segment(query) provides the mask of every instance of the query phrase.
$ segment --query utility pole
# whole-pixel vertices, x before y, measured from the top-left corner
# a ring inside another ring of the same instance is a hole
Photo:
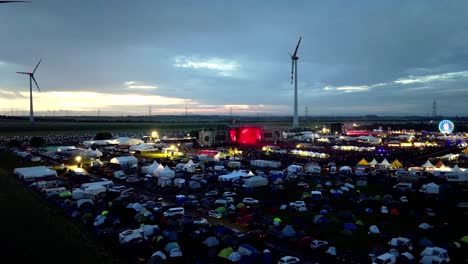
[[[152,106],[150,105],[148,110],[149,112],[149,117],[153,116],[152,115]]]
[[[435,120],[437,117],[437,103],[435,99],[433,100],[432,111],[432,118]]]

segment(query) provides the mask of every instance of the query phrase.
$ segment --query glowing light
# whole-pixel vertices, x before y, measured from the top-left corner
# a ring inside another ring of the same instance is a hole
[[[152,131],[151,133],[151,137],[154,138],[159,138],[158,132],[156,131]]]
[[[80,156],[76,156],[75,159],[78,163],[80,163],[82,159],[82,157]]]
[[[443,120],[439,123],[438,127],[440,132],[446,134],[451,134],[453,132],[454,128],[454,123],[452,121],[448,120]]]
[[[243,144],[255,144],[262,139],[262,132],[261,128],[255,127],[241,127],[233,129],[229,130],[230,136],[230,141],[235,142]]]

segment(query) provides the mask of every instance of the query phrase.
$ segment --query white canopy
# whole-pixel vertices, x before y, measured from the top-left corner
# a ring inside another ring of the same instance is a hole
[[[109,140],[107,141],[111,144],[123,145],[130,146],[132,146],[137,145],[143,143],[145,143],[140,139],[125,137],[120,137],[115,139]]]
[[[244,176],[248,176],[250,174],[246,171],[244,170],[236,170],[228,174],[219,176],[218,180],[221,181],[234,181],[240,179],[240,177]]]
[[[343,172],[343,171],[347,171],[348,172],[352,171],[352,168],[348,166],[344,166],[339,169],[339,170]]]
[[[125,166],[136,166],[138,162],[137,158],[133,156],[122,156],[120,157],[115,157],[110,160],[111,163],[116,164],[122,165]]]
[[[387,161],[386,157],[381,163],[378,164],[381,166],[389,167],[392,165]]]
[[[153,172],[154,175],[158,177],[170,178],[174,178],[175,176],[175,172],[170,169],[167,165],[164,167],[161,166],[163,165],[159,165],[157,169],[154,171]]]
[[[374,166],[378,164],[378,163],[375,158],[370,162],[369,161],[369,165]]]
[[[44,166],[37,166],[35,167],[30,167],[18,168],[14,169],[14,173],[21,179],[27,180],[37,178],[49,176],[57,176],[57,172],[54,170]]]
[[[102,152],[97,149],[96,150],[92,150],[90,146],[89,148],[84,151],[83,150],[83,155],[85,155],[89,157],[100,157],[104,154]]]
[[[154,145],[153,144],[139,143],[141,144],[133,145],[129,148],[129,149],[133,151],[145,151],[154,149]]]
[[[425,168],[434,168],[434,166],[428,159],[425,164],[424,162],[423,166],[422,164],[421,166]]]
[[[154,170],[158,168],[159,165],[155,160],[151,165],[147,166],[143,166],[141,169],[142,173],[144,174],[148,174],[153,173]]]

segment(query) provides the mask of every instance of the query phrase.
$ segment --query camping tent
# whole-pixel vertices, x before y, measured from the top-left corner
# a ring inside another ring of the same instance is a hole
[[[281,234],[286,237],[294,237],[296,235],[296,231],[294,229],[291,225],[287,225],[282,229]]]
[[[140,139],[125,137],[120,137],[110,141],[111,144],[123,145],[130,146],[139,145],[137,144],[145,143]]]
[[[362,159],[362,160],[357,163],[357,165],[368,166],[369,164],[365,158]]]
[[[352,172],[352,168],[348,166],[344,166],[342,167],[341,167],[339,171],[341,172],[339,173],[350,173]]]
[[[378,163],[375,158],[370,162],[369,161],[369,165],[373,167],[377,165]]]
[[[397,159],[395,159],[392,163],[390,167],[394,169],[398,168],[402,168],[403,166],[401,162]]]
[[[145,143],[139,143],[141,144],[134,145],[129,148],[130,150],[135,151],[146,151],[155,150],[154,145]]]

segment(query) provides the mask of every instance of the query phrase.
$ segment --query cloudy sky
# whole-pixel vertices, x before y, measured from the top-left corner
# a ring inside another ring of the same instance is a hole
[[[288,53],[294,49],[299,36],[303,37],[299,53],[299,110],[302,115],[307,104],[310,115],[358,115],[367,114],[390,115],[429,115],[432,111],[432,100],[437,99],[439,115],[468,115],[468,1],[374,1],[248,1],[177,1],[136,0],[130,1],[91,0],[72,1],[53,0],[32,0],[33,4],[0,4],[0,114],[25,111],[29,108],[28,77],[14,72],[32,70],[40,58],[45,58],[35,74],[42,92],[35,92],[35,110],[43,114],[61,113],[65,110],[83,114],[126,114],[137,115],[147,114],[151,104],[153,114],[184,114],[186,104],[191,114],[229,114],[231,107],[234,114],[292,115],[293,87],[290,82],[291,62]]]

